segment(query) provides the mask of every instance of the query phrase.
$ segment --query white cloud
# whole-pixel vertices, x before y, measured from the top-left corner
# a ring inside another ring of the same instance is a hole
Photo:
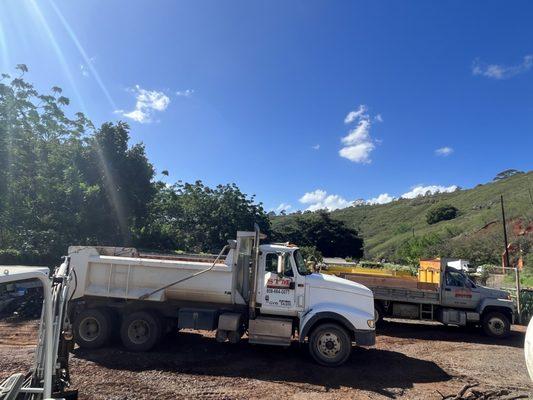
[[[192,89],[186,89],[184,90],[176,91],[176,96],[185,97],[189,97],[193,95],[195,91]]]
[[[419,185],[412,188],[411,191],[402,194],[402,198],[412,199],[417,197],[426,195],[427,193],[431,194],[440,193],[446,193],[453,192],[459,188],[455,185],[448,186],[434,185],[425,186]]]
[[[318,189],[312,192],[305,193],[299,200],[302,204],[308,205],[307,210],[314,211],[322,209],[333,210],[350,206],[354,203],[349,201],[338,195],[328,195],[326,191]]]
[[[370,130],[373,123],[365,105],[360,105],[356,110],[349,112],[344,121],[347,124],[355,123],[356,125],[347,135],[341,138],[341,142],[344,146],[339,151],[340,156],[353,162],[362,163],[371,163],[370,155],[375,147],[374,141],[370,135]],[[377,121],[382,121],[382,117],[378,114],[374,119]]]
[[[450,147],[446,146],[435,150],[436,155],[443,156],[445,157],[453,153],[454,151],[454,149]]]
[[[317,150],[321,149],[320,148],[320,144],[315,144],[317,145],[313,145],[312,148],[312,149]]]
[[[396,199],[387,193],[383,193],[378,196],[374,198],[369,199],[365,202],[368,204],[386,204]]]
[[[361,116],[367,112],[367,106],[365,105],[360,105],[357,110],[351,111],[349,112],[345,118],[344,122],[345,124],[349,124],[353,122]]]
[[[379,122],[383,122],[383,118],[381,114],[377,114],[374,118],[375,121]]]
[[[281,204],[273,210],[277,213],[278,213],[282,211],[287,211],[293,207],[289,204],[285,203],[281,203]]]
[[[369,142],[365,142],[356,145],[344,147],[339,151],[339,155],[353,162],[362,163],[371,163],[370,154],[375,147],[373,143]]]
[[[346,199],[339,195],[333,194],[329,194],[324,190],[319,189],[305,193],[298,201],[308,207],[305,209],[311,211],[315,211],[323,209],[330,211],[353,206],[386,204],[399,199],[387,193],[378,194],[378,196],[367,200],[360,199],[352,201]],[[431,185],[425,186],[421,185],[413,186],[410,191],[403,194],[399,198],[411,199],[429,194],[442,193],[451,193],[459,188],[455,185],[448,186],[436,185]],[[274,211],[279,212],[283,209],[288,210],[292,206],[282,203]]]
[[[142,89],[138,84],[131,90],[136,96],[136,100],[135,109],[126,113],[122,110],[117,110],[116,112],[139,123],[147,123],[152,121],[153,112],[157,111],[161,112],[167,109],[170,102],[169,97],[162,92],[153,90],[148,90]]]
[[[533,53],[525,56],[520,64],[511,66],[502,65],[494,64],[489,64],[482,62],[478,59],[475,60],[472,65],[472,74],[478,76],[483,76],[488,78],[497,79],[507,79],[519,74],[529,71],[533,66]]]
[[[366,119],[362,119],[355,128],[350,131],[349,134],[342,138],[341,141],[344,144],[349,145],[357,143],[366,142],[369,138],[369,130],[371,125],[370,121]]]
[[[301,203],[306,204],[314,203],[322,201],[326,196],[327,192],[323,190],[317,189],[316,191],[310,192],[305,193],[299,200]]]

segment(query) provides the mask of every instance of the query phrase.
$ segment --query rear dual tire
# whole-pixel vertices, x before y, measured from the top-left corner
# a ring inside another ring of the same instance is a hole
[[[158,315],[144,311],[140,311],[125,315],[120,326],[120,337],[123,344],[128,350],[138,352],[148,351],[154,347],[162,337],[163,329],[163,324]],[[88,349],[96,349],[107,345],[113,335],[113,316],[110,311],[102,308],[84,310],[77,315],[74,321],[74,337],[76,342],[80,347]]]
[[[82,348],[93,349],[99,348],[107,344],[111,337],[111,323],[112,317],[110,312],[104,309],[86,309],[81,312],[75,317],[73,325],[73,332],[76,343]]]
[[[127,315],[123,320],[121,326],[120,334],[123,345],[130,351],[143,352],[151,350],[158,342],[162,336],[162,322],[158,316],[144,311],[140,311]]]

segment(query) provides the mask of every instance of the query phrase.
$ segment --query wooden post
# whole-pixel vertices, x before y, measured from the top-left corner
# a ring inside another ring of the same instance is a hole
[[[519,324],[521,324],[521,313],[520,294],[521,290],[520,279],[520,272],[518,266],[515,269],[516,292],[517,293],[516,300],[518,318],[517,319]]]
[[[502,219],[503,231],[504,235],[505,253],[505,259],[506,263],[505,267],[510,268],[511,268],[508,249],[508,240],[506,228],[505,212],[504,209],[503,195],[501,195],[501,203]]]
[[[507,235],[505,213],[504,206],[503,195],[501,195],[501,200],[502,222],[504,235],[505,249],[505,260],[507,268],[511,268],[508,247],[508,239]],[[522,322],[521,321],[520,292],[521,289],[520,284],[520,273],[517,265],[514,269],[515,273],[516,295],[516,301],[518,317],[518,323]]]

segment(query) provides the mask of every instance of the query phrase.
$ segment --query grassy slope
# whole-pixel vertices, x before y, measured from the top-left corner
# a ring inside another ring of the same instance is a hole
[[[439,194],[410,200],[404,199],[381,205],[351,207],[340,210],[332,211],[332,216],[343,221],[349,226],[358,230],[365,241],[365,252],[368,258],[389,253],[403,241],[411,236],[413,227],[416,235],[420,235],[432,233],[443,233],[449,231],[447,236],[454,236],[474,234],[489,223],[501,221],[500,194],[504,195],[507,219],[524,218],[529,220],[533,219],[533,207],[529,196],[528,187],[533,191],[533,171],[524,174],[520,174],[501,181],[479,185],[472,189],[458,191],[451,193]],[[450,221],[445,221],[432,225],[426,223],[425,217],[428,210],[438,204],[452,204],[460,210],[460,216]],[[284,217],[277,217],[272,220],[274,228],[291,220],[291,215]]]

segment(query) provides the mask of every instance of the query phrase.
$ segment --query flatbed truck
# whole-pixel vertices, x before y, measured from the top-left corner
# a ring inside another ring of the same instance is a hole
[[[502,290],[485,287],[473,282],[465,272],[449,266],[446,259],[437,259],[433,260],[421,260],[417,277],[408,276],[392,273],[388,274],[382,270],[356,268],[352,269],[333,269],[329,272],[345,279],[360,283],[371,289],[374,294],[376,324],[384,317],[430,321],[436,321],[448,325],[456,325],[460,326],[473,325],[481,326],[487,335],[497,338],[503,338],[509,335],[511,325],[514,321],[515,307],[509,293]]]
[[[374,300],[372,291],[358,283],[332,276],[309,272],[298,247],[287,244],[259,244],[262,237],[257,227],[253,232],[237,232],[237,239],[229,242],[216,258],[199,255],[159,255],[142,253],[132,248],[70,246],[68,258],[75,278],[69,306],[69,317],[73,324],[74,338],[79,346],[92,349],[107,345],[116,332],[124,345],[130,351],[148,351],[156,345],[164,333],[180,329],[215,330],[217,341],[237,343],[247,331],[249,343],[285,346],[289,346],[293,338],[308,343],[309,352],[316,362],[328,366],[339,366],[348,359],[353,345],[370,346],[375,343],[374,314]]]

